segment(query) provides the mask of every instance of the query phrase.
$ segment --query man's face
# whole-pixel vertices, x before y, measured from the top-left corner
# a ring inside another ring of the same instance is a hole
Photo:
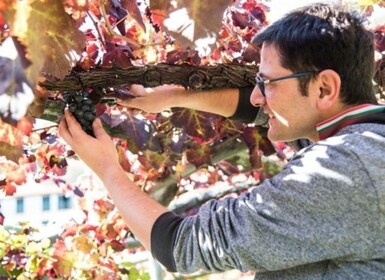
[[[292,78],[274,82],[265,86],[265,98],[262,94],[258,86],[255,87],[250,98],[251,103],[256,106],[263,106],[264,112],[269,115],[269,123],[268,138],[272,141],[290,141],[302,138],[307,138],[314,141],[317,139],[316,125],[320,119],[317,113],[315,94],[311,94],[316,90],[312,80],[309,85],[309,96],[302,96],[300,91],[298,78]],[[274,45],[264,45],[261,50],[261,60],[259,68],[261,76],[264,80],[271,79],[287,75],[294,74],[291,70],[286,69],[281,66],[279,55]]]

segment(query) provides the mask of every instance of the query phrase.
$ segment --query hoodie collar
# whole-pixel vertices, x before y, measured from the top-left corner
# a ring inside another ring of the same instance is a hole
[[[352,124],[363,123],[380,123],[385,124],[385,106],[381,105],[366,104],[362,104],[357,106],[350,108],[322,122],[317,125],[317,131],[319,135],[319,140],[325,139],[335,134],[343,128]]]

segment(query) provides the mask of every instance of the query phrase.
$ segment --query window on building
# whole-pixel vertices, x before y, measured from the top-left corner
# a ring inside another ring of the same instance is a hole
[[[43,195],[42,202],[42,210],[45,211],[49,211],[50,209],[50,196],[48,195],[44,196]]]
[[[71,199],[68,197],[63,196],[59,196],[58,199],[58,208],[61,209],[69,209],[71,206]]]
[[[16,212],[19,213],[23,213],[24,211],[24,199],[22,198],[18,198],[16,201]]]

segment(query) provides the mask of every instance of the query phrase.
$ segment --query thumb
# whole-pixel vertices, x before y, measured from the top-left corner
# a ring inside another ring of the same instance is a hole
[[[109,137],[104,128],[100,119],[96,117],[92,125],[93,130],[94,134],[97,139],[101,139],[107,136]]]
[[[144,96],[148,95],[148,93],[146,89],[145,90],[144,86],[138,84],[134,84],[130,87],[129,91],[133,96],[138,97]]]

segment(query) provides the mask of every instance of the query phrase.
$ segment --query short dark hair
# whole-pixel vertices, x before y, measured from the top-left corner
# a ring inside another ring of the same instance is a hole
[[[351,105],[366,103],[377,104],[372,81],[375,69],[374,52],[374,34],[365,28],[362,17],[355,12],[349,13],[339,6],[331,6],[327,4],[318,3],[292,11],[266,28],[254,38],[253,42],[260,45],[264,43],[276,47],[279,54],[282,66],[295,72],[316,71],[331,69],[338,73],[341,78],[341,102]],[[309,82],[313,77],[305,77],[300,79],[300,88],[303,95],[307,94]]]

